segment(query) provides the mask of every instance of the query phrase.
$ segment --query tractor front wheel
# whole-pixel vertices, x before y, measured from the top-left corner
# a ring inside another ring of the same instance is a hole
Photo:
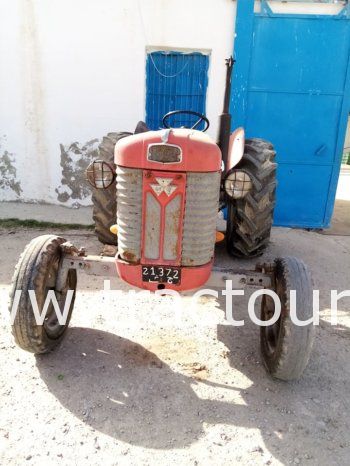
[[[269,242],[273,218],[273,214],[275,203],[276,179],[276,163],[274,162],[275,152],[272,144],[261,139],[246,139],[244,154],[241,161],[235,168],[245,171],[250,177],[252,181],[252,189],[244,198],[238,199],[229,199],[227,209],[227,221],[226,244],[228,253],[235,257],[256,257],[263,253]]]
[[[12,332],[18,346],[25,350],[36,354],[45,353],[54,348],[62,339],[69,324],[74,304],[77,279],[75,270],[69,270],[65,284],[60,291],[56,290],[56,285],[62,252],[60,245],[65,242],[63,238],[51,235],[43,235],[33,239],[25,248],[16,266],[12,282],[12,288],[10,296],[10,312],[15,315],[12,325]],[[49,290],[53,291],[52,296],[56,298],[61,313],[63,312],[69,290],[73,291],[69,305],[68,313],[64,325],[59,323],[52,301],[48,305],[45,318],[41,326],[34,312],[33,303],[37,305],[37,310],[41,315]]]
[[[308,362],[312,349],[315,333],[315,327],[312,321],[302,326],[298,325],[295,317],[292,318],[291,297],[291,291],[295,289],[295,313],[298,321],[309,321],[313,315],[313,295],[311,278],[306,266],[303,262],[293,257],[275,259],[274,287],[281,304],[281,313],[279,318],[274,324],[267,326],[261,326],[260,332],[261,348],[263,360],[268,371],[273,377],[284,380],[291,380],[299,378],[303,372]],[[261,320],[266,321],[271,319],[274,314],[275,306],[273,298],[268,295],[263,295],[261,310]]]

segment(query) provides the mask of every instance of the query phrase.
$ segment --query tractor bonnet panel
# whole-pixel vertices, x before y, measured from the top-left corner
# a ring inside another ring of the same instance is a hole
[[[173,129],[167,130],[153,131],[132,135],[119,140],[115,147],[115,161],[116,165],[133,168],[139,168],[153,170],[165,170],[179,172],[212,172],[221,170],[221,154],[220,150],[214,141],[208,136],[202,132],[188,129]],[[155,155],[154,153],[158,145],[165,145],[163,155],[166,159],[165,163],[159,162],[157,158],[159,154]]]

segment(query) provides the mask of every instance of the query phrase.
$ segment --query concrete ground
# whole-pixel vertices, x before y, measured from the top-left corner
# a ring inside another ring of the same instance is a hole
[[[262,365],[259,353],[259,329],[247,319],[246,298],[236,298],[234,310],[236,318],[246,318],[246,326],[238,328],[226,325],[223,310],[223,298],[204,297],[197,306],[190,306],[190,295],[184,296],[185,310],[182,320],[174,320],[173,301],[169,298],[146,298],[139,292],[131,303],[126,294],[129,287],[116,278],[112,280],[112,288],[122,290],[108,302],[100,293],[103,281],[100,277],[81,276],[71,325],[61,346],[53,353],[36,357],[17,348],[12,340],[6,303],[14,266],[26,243],[37,235],[51,231],[20,229],[0,229],[1,252],[0,275],[1,306],[0,327],[0,465],[165,465],[173,464],[196,465],[278,465],[283,464],[328,465],[346,465],[350,463],[350,404],[349,391],[350,369],[350,298],[341,299],[338,326],[330,326],[330,289],[349,289],[350,265],[350,237],[320,235],[316,233],[286,229],[274,229],[271,244],[266,254],[267,258],[284,255],[297,255],[308,264],[320,293],[321,321],[309,366],[299,381],[286,383],[270,379]],[[78,244],[87,246],[89,252],[98,252],[100,247],[90,231],[57,232]],[[234,264],[219,244],[216,261],[220,265]],[[243,261],[240,266],[254,265]]]

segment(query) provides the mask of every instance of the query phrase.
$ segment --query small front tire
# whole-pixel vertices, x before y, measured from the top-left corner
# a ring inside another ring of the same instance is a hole
[[[281,315],[275,324],[268,326],[261,326],[260,335],[262,357],[268,371],[273,377],[284,380],[298,379],[302,374],[309,360],[312,349],[315,333],[315,327],[313,321],[304,326],[300,326],[292,321],[291,313],[290,290],[296,290],[296,316],[301,321],[307,321],[313,317],[313,295],[311,278],[305,263],[293,257],[276,258],[274,275],[275,281],[275,291],[281,301]],[[267,295],[263,295],[261,310],[261,320],[267,321],[273,316],[275,308],[273,299]]]
[[[25,248],[17,264],[12,281],[12,289],[10,295],[10,312],[16,312],[12,327],[12,332],[18,346],[25,350],[36,354],[45,353],[54,348],[62,339],[69,324],[74,304],[77,279],[75,270],[69,270],[66,282],[60,293],[55,289],[62,252],[60,246],[66,239],[52,235],[43,235],[33,239]],[[37,325],[28,290],[34,290],[39,312],[41,313],[49,290],[53,290],[62,313],[67,297],[68,290],[74,290],[69,308],[67,319],[64,325],[59,324],[53,305],[49,305],[43,325]],[[17,309],[12,309],[17,289],[21,291]]]

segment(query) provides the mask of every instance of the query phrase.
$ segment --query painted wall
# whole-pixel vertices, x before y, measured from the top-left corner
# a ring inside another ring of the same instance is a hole
[[[100,138],[109,131],[133,130],[137,121],[144,118],[145,106],[145,68],[146,48],[150,46],[197,49],[210,49],[209,82],[207,100],[207,114],[212,123],[210,134],[216,136],[218,116],[222,108],[225,74],[224,59],[232,53],[236,3],[231,0],[39,0],[0,0],[0,200],[16,200],[44,202],[73,206],[90,205],[90,191],[82,175],[86,166],[95,155]]]

